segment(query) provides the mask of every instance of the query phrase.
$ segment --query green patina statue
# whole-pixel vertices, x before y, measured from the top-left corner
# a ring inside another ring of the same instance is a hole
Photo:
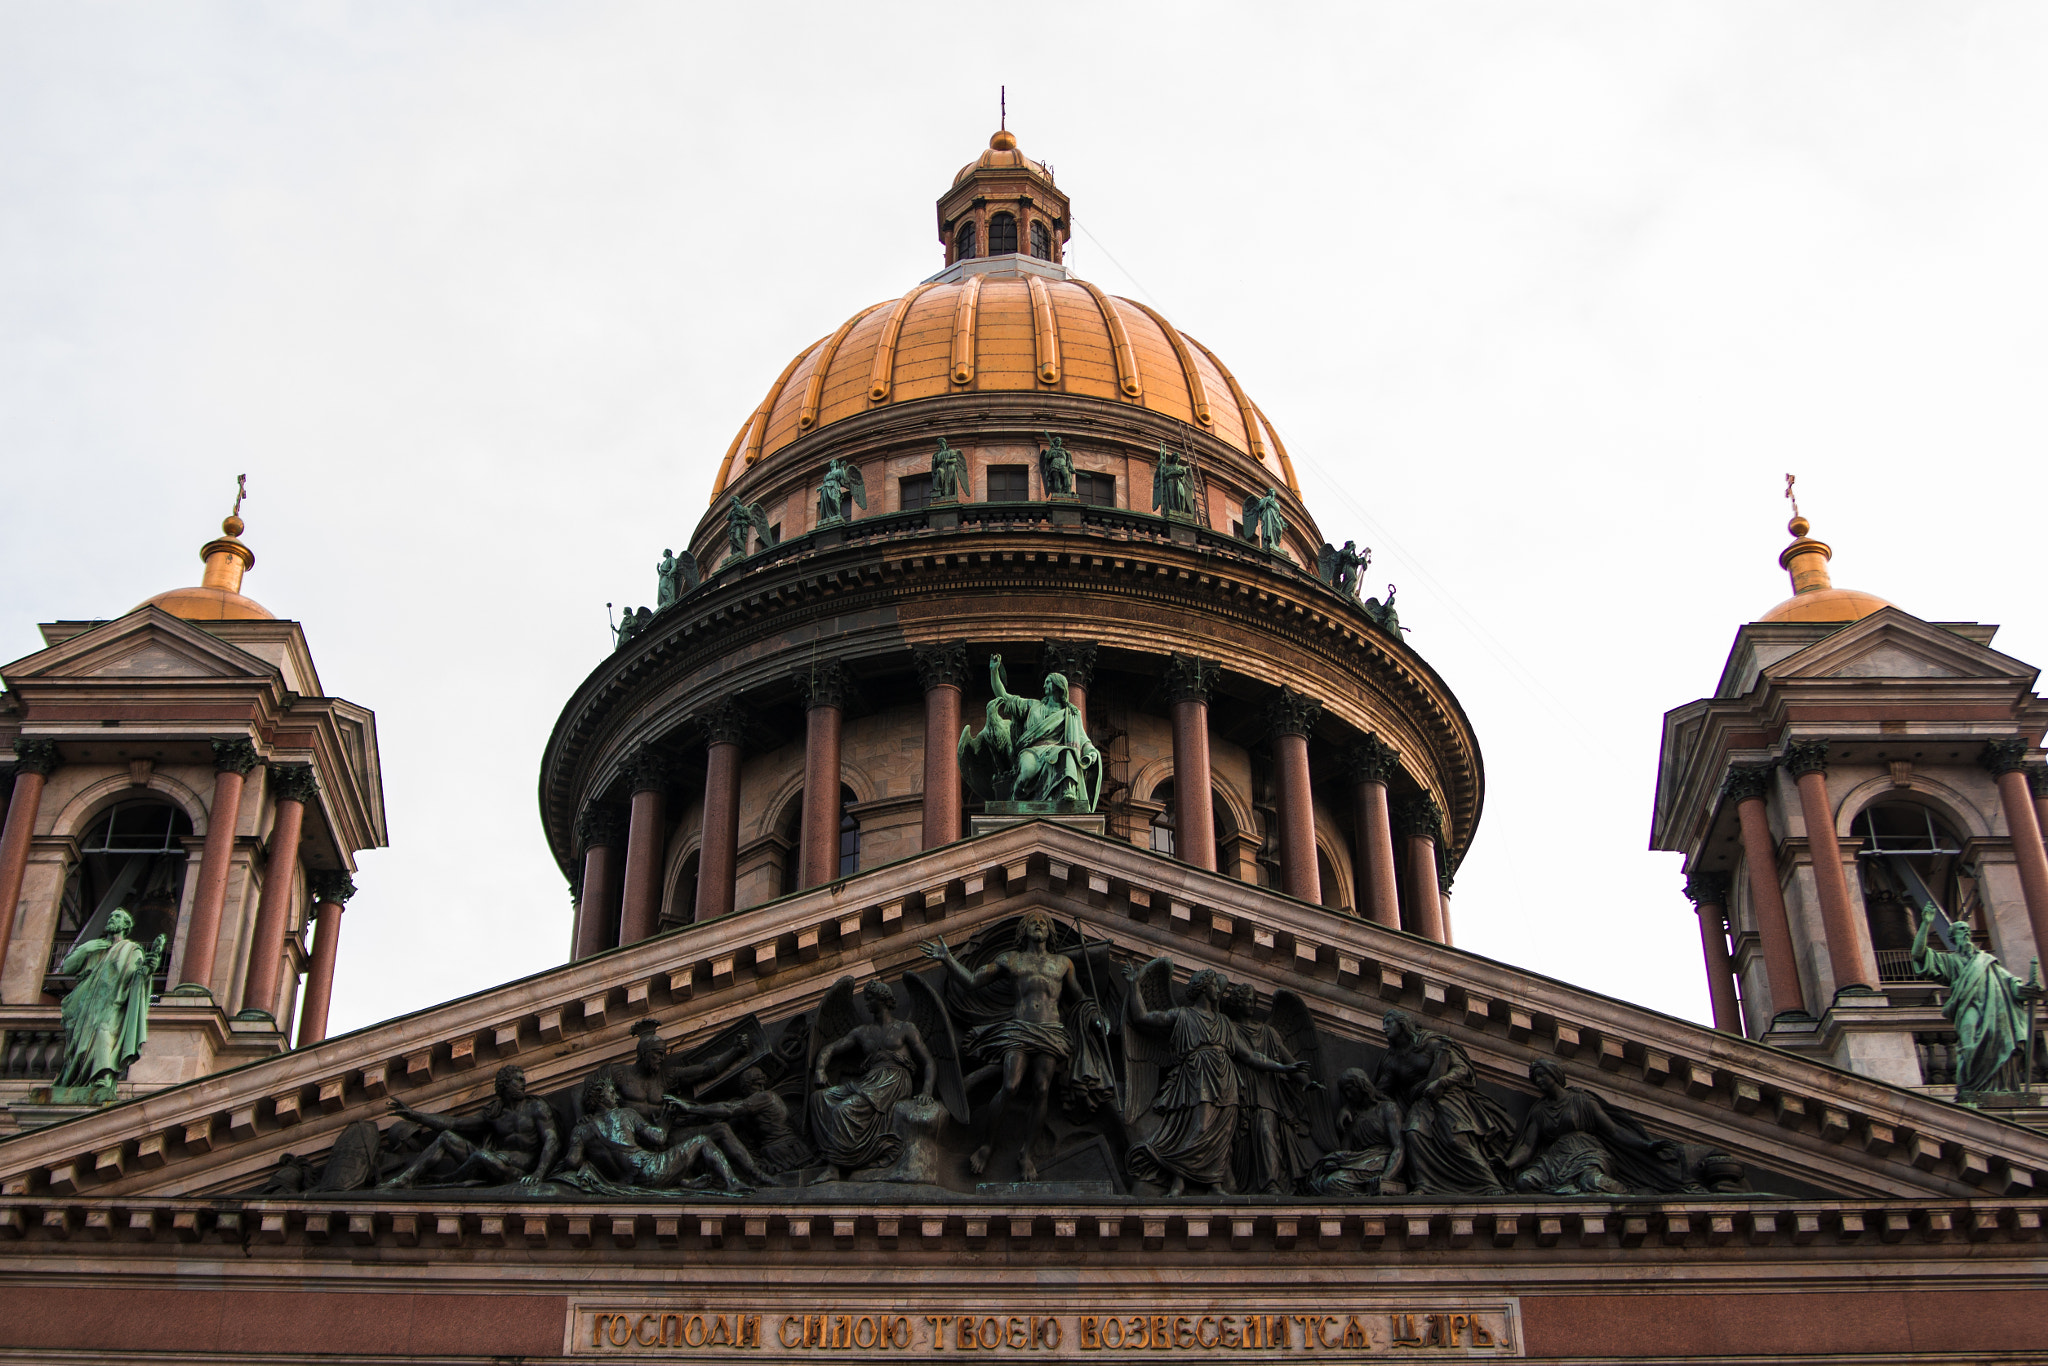
[[[78,982],[62,1002],[61,1017],[66,1037],[64,1067],[57,1086],[86,1089],[92,1104],[114,1100],[118,1073],[138,1057],[147,1039],[151,979],[162,961],[166,940],[159,934],[147,951],[127,937],[134,927],[133,916],[124,908],[113,910],[106,923],[106,936],[76,943],[59,966],[62,974],[78,974]]]
[[[946,439],[942,437],[938,439],[938,447],[932,458],[931,471],[932,486],[931,495],[933,499],[958,499],[966,476],[966,464],[962,453],[949,445]]]
[[[1280,498],[1275,487],[1269,487],[1265,494],[1248,500],[1244,503],[1242,525],[1245,538],[1256,541],[1262,549],[1269,553],[1282,553],[1282,537],[1287,529],[1287,523],[1280,509]]]
[[[758,538],[760,548],[765,548],[773,543],[773,530],[762,503],[744,504],[735,495],[729,495],[727,514],[728,540],[731,552],[726,562],[744,558],[749,552],[750,539]]]
[[[861,469],[838,456],[829,461],[821,483],[818,511],[819,522],[849,519],[855,506],[865,510],[867,502],[864,480]]]
[[[1089,740],[1080,710],[1071,703],[1067,678],[1057,672],[1047,674],[1042,699],[1023,698],[1008,692],[1001,654],[990,657],[990,677],[995,696],[987,705],[985,726],[979,734],[963,727],[958,747],[960,766],[968,785],[986,801],[1058,813],[1089,813],[1095,811],[1105,767],[1100,754]]]
[[[1048,448],[1041,453],[1041,482],[1046,497],[1070,496],[1075,493],[1076,479],[1071,457],[1060,436],[1047,431]]]
[[[1195,512],[1193,465],[1162,441],[1154,479],[1152,505],[1155,510],[1170,516],[1191,517]]]
[[[1955,1077],[1959,1102],[1984,1093],[2021,1091],[2026,1083],[2025,1071],[2033,1001],[2042,996],[2037,958],[2029,982],[2023,985],[1993,955],[1975,946],[1967,919],[1950,923],[1953,950],[1945,953],[1928,945],[1938,912],[1932,905],[1925,907],[1911,950],[1913,970],[1948,986],[1942,1014],[1954,1024],[1957,1035]]]

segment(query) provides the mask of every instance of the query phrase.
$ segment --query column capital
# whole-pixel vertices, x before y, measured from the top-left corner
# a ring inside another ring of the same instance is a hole
[[[625,827],[617,810],[607,806],[593,804],[586,807],[576,821],[575,834],[578,845],[582,851],[601,846],[615,846],[622,842]]]
[[[2007,737],[1987,741],[1979,757],[1980,764],[1993,774],[2001,776],[2008,773],[2024,771],[2028,752],[2031,747],[2026,740],[2018,737]]]
[[[1726,872],[1700,872],[1688,876],[1683,894],[1697,906],[1713,906],[1725,909],[1727,905],[1731,879]]]
[[[1277,695],[1268,702],[1265,717],[1268,729],[1275,736],[1289,734],[1309,736],[1320,718],[1322,704],[1314,699],[1283,686]]]
[[[312,898],[316,904],[344,905],[358,890],[346,870],[318,870],[313,873]]]
[[[32,773],[46,777],[61,764],[56,742],[47,739],[23,737],[15,740],[14,747],[17,758],[16,773]]]
[[[1742,765],[1731,768],[1724,779],[1723,792],[1726,798],[1738,803],[1750,799],[1763,800],[1770,790],[1773,765]]]
[[[1395,819],[1405,837],[1425,837],[1440,845],[1442,841],[1442,812],[1433,799],[1426,795],[1401,800],[1396,806]]]
[[[963,687],[968,680],[969,666],[964,641],[913,647],[913,658],[922,691],[929,692],[941,686]]]
[[[317,797],[319,788],[312,766],[305,764],[274,765],[271,774],[271,781],[277,799],[281,801],[294,801],[303,804],[309,803]]]
[[[2024,770],[2033,796],[2037,798],[2048,798],[2048,764],[2034,763],[2027,765]]]
[[[823,660],[798,673],[795,680],[809,710],[824,707],[843,709],[851,697],[853,686],[851,677],[837,660]]]
[[[1347,752],[1345,759],[1350,778],[1355,783],[1388,783],[1394,775],[1401,771],[1398,751],[1384,742],[1375,734],[1368,734],[1362,741]]]
[[[1785,767],[1795,778],[1814,773],[1826,773],[1830,742],[1824,739],[1809,741],[1795,741],[1788,744],[1784,758]]]
[[[261,760],[253,743],[245,737],[225,739],[216,738],[211,741],[214,759],[214,766],[217,772],[232,772],[244,776]]]
[[[1175,652],[1169,655],[1165,675],[1165,685],[1169,702],[1198,701],[1206,704],[1210,699],[1222,668],[1218,662]]]
[[[1043,641],[1042,656],[1046,672],[1058,672],[1065,676],[1070,684],[1085,689],[1091,687],[1097,652],[1097,642],[1048,638]]]
[[[741,745],[751,719],[746,709],[739,704],[735,698],[727,697],[714,702],[698,718],[708,744],[726,744]]]
[[[667,755],[649,745],[643,744],[630,755],[624,767],[629,780],[630,791],[635,794],[648,791],[661,791],[670,777],[670,763]]]

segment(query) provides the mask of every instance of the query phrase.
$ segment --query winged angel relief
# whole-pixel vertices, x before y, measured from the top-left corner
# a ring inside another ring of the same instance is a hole
[[[518,1067],[502,1068],[494,1099],[472,1114],[430,1114],[403,1106],[387,1126],[363,1119],[342,1133],[325,1163],[288,1156],[262,1189],[272,1194],[477,1187],[511,1198],[718,1199],[764,1188],[820,1188],[820,1198],[883,1199],[916,1186],[920,1198],[1076,1195],[1343,1199],[1692,1193],[1748,1189],[1743,1165],[1715,1149],[1656,1135],[1616,1105],[1575,1086],[1555,1060],[1537,1059],[1527,1079],[1482,1076],[1458,1040],[1389,1010],[1375,1038],[1321,1032],[1307,1001],[1285,989],[1267,997],[1206,968],[1180,978],[1167,957],[1137,964],[1129,952],[1038,909],[984,927],[956,947],[937,937],[920,946],[929,966],[892,980],[840,977],[812,1011],[765,1025],[751,1015],[674,1054],[649,1019],[636,1030],[634,1055],[530,1090]]]

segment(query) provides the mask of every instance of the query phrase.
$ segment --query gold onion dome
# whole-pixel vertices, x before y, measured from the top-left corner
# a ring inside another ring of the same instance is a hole
[[[274,619],[273,613],[239,591],[244,573],[254,567],[254,553],[238,538],[246,525],[237,513],[242,498],[238,493],[235,511],[222,522],[222,536],[207,543],[199,551],[205,566],[200,586],[171,589],[148,598],[136,608],[155,606],[175,616],[194,621]]]
[[[924,401],[1006,392],[1067,395],[1140,408],[1189,425],[1247,456],[1268,478],[1300,494],[1294,470],[1278,434],[1219,357],[1147,306],[1072,277],[1060,261],[1070,226],[1066,199],[1045,167],[1018,152],[1014,135],[1002,130],[978,160],[963,167],[938,205],[940,238],[947,244],[947,267],[900,297],[866,307],[792,358],[733,438],[713,484],[713,503],[742,475],[793,443],[835,423],[875,410]],[[990,230],[1001,215],[1012,215],[1002,239]]]
[[[1782,551],[1778,562],[1790,575],[1794,595],[1766,612],[1759,620],[1765,622],[1847,623],[1857,621],[1893,604],[1871,593],[1832,586],[1827,566],[1833,551],[1826,543],[1809,537],[1810,522],[1796,512],[1787,528],[1795,540]]]

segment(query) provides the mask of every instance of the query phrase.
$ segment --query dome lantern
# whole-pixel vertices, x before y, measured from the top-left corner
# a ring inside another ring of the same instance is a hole
[[[1795,539],[1780,553],[1779,564],[1790,576],[1793,596],[1769,610],[1759,620],[1767,622],[1787,621],[1844,623],[1856,621],[1892,604],[1872,594],[1852,589],[1834,588],[1828,567],[1833,552],[1829,545],[1810,536],[1811,523],[1800,513],[1792,491],[1793,476],[1787,475],[1786,497],[1792,499],[1793,515],[1786,529]]]
[[[937,200],[938,231],[947,268],[972,259],[1021,255],[1059,265],[1071,230],[1068,199],[1057,188],[1050,168],[1023,155],[1013,134],[1003,128],[991,137],[988,149],[958,172],[951,188]]]

